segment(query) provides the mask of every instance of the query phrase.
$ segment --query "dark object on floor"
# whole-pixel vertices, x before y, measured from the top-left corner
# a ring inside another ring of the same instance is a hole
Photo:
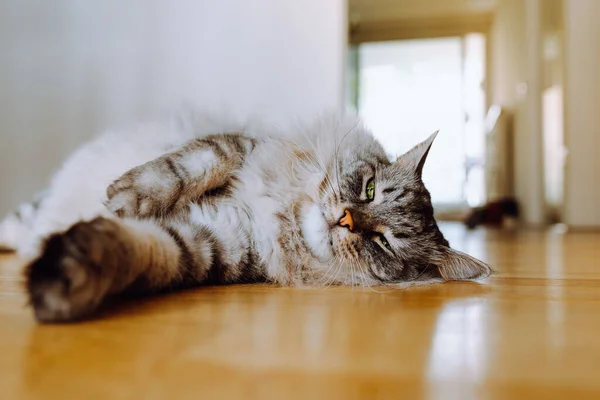
[[[481,207],[475,208],[469,213],[464,222],[469,229],[473,229],[481,225],[499,227],[503,227],[519,218],[519,206],[516,200],[512,198],[504,198],[496,201],[489,202]]]

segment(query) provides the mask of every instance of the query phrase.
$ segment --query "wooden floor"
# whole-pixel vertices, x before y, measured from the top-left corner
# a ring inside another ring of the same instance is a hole
[[[304,290],[258,286],[243,286],[206,288],[144,301],[129,302],[91,321],[72,325],[37,325],[26,307],[15,258],[0,258],[0,399],[116,399],[120,398],[167,399],[201,398],[282,399],[300,398],[353,399],[406,398],[459,399],[480,398],[535,399],[600,397],[600,233],[570,233],[531,231],[512,233],[487,231],[465,232],[457,225],[445,225],[444,230],[454,246],[489,261],[498,273],[483,283],[454,283],[379,293],[368,289],[347,288]]]

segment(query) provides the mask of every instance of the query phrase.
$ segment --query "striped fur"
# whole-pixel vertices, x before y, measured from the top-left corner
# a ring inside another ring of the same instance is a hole
[[[285,285],[374,284],[476,278],[490,273],[486,264],[450,249],[435,223],[429,195],[421,180],[421,169],[434,137],[392,162],[377,141],[354,117],[325,117],[312,124],[277,130],[216,120],[209,115],[189,114],[166,123],[146,125],[131,131],[105,134],[76,152],[56,175],[48,195],[25,224],[9,218],[0,227],[0,240],[31,260],[26,273],[31,302],[39,321],[66,321],[88,316],[109,296],[128,291],[163,291],[196,285],[267,281]],[[346,210],[354,216],[353,231],[338,224]],[[371,179],[376,182],[374,199],[366,198],[366,185]],[[392,245],[384,247],[384,238]]]

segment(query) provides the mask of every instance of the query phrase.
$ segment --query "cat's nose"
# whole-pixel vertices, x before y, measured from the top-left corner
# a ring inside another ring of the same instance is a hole
[[[352,232],[354,229],[354,222],[351,214],[349,210],[345,210],[344,212],[344,216],[339,220],[338,224],[343,227],[347,227]]]

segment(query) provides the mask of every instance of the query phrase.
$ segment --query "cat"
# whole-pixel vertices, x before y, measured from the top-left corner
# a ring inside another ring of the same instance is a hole
[[[481,225],[489,227],[499,227],[507,229],[511,229],[517,226],[520,210],[518,202],[514,198],[508,197],[504,197],[494,201],[490,201],[480,207],[472,208],[463,221],[467,228],[472,230]]]
[[[28,261],[25,271],[27,293],[38,322],[66,322],[88,317],[109,297],[126,292],[162,292],[206,284],[268,282],[284,285],[316,286],[339,285],[397,285],[483,278],[491,273],[488,264],[450,248],[435,220],[429,192],[422,182],[422,169],[437,132],[395,160],[388,158],[383,148],[357,116],[327,115],[305,124],[293,124],[285,128],[256,124],[241,125],[209,113],[187,111],[162,121],[140,125],[131,129],[106,132],[76,150],[55,175],[48,190],[36,203],[20,206],[21,213],[10,214],[0,226],[0,244],[15,250]]]

